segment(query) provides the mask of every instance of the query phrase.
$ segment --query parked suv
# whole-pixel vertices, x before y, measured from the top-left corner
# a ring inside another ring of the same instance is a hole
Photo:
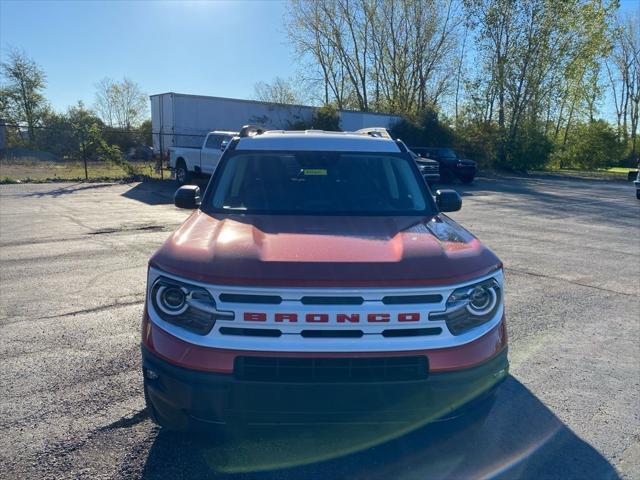
[[[443,181],[447,182],[451,182],[454,178],[458,178],[462,183],[472,183],[477,173],[477,165],[475,161],[467,159],[460,158],[452,148],[447,148],[411,147],[413,151],[424,158],[429,158],[437,161],[440,165],[440,176]]]
[[[453,190],[438,190],[433,197],[405,146],[389,137],[356,132],[265,132],[247,126],[229,143],[203,195],[197,186],[184,186],[175,193],[175,205],[195,210],[150,259],[141,341],[145,399],[152,418],[162,426],[178,430],[209,424],[409,421],[418,423],[468,412],[488,412],[495,390],[508,373],[502,262],[486,247],[444,213],[461,209],[461,197]]]
[[[421,157],[414,152],[409,149],[409,153],[416,163],[423,177],[428,184],[431,185],[438,183],[440,180],[440,169],[439,164],[437,161],[426,158]]]

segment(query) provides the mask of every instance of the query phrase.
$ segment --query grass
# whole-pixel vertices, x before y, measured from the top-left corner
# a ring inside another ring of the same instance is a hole
[[[568,168],[560,168],[556,167],[550,167],[544,170],[545,173],[550,173],[579,178],[587,178],[603,180],[615,180],[626,181],[628,173],[632,169],[624,167],[613,167],[601,169],[588,170],[584,170]]]
[[[618,173],[623,174],[626,176],[628,174],[629,170],[634,170],[634,169],[627,167],[611,167],[607,169],[599,169],[599,171],[603,171],[611,173]]]
[[[0,183],[16,183],[20,182],[33,183],[72,180],[77,181],[85,180],[85,171],[83,162],[75,161],[45,161],[31,157],[0,158]],[[119,166],[103,161],[89,161],[87,165],[88,180],[97,181],[109,181],[139,178],[160,178],[160,173],[155,170],[155,161],[141,161],[131,162],[135,170],[135,174],[131,175]],[[164,171],[164,178],[169,178],[169,171]]]

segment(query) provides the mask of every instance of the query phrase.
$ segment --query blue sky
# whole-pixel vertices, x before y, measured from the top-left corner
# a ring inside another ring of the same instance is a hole
[[[3,56],[9,46],[23,50],[41,66],[47,74],[48,84],[46,94],[55,109],[61,110],[81,99],[90,106],[94,102],[95,83],[105,77],[119,79],[126,76],[139,83],[144,91],[149,94],[171,91],[186,93],[246,98],[252,96],[254,84],[259,81],[270,81],[274,76],[290,77],[297,69],[288,44],[282,20],[287,3],[279,1],[234,2],[230,1],[203,2],[195,1],[52,1],[0,0],[0,48]]]
[[[91,106],[94,101],[95,84],[104,77],[120,79],[126,76],[138,82],[147,95],[166,91],[243,98],[251,98],[255,82],[272,80],[275,76],[294,77],[297,68],[294,53],[289,46],[283,23],[288,2],[275,0],[253,1],[70,1],[0,0],[0,56],[11,46],[23,50],[45,70],[48,80],[46,95],[55,109],[63,110],[80,100]],[[622,11],[640,12],[640,0],[622,0]],[[606,115],[612,110],[605,100],[601,113]]]

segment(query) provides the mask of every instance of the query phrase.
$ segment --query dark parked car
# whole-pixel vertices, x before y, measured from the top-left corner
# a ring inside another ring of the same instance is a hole
[[[440,166],[437,161],[422,157],[418,155],[413,151],[409,150],[409,152],[414,160],[415,160],[422,175],[429,185],[432,185],[440,181]]]
[[[640,200],[640,167],[637,173],[636,180],[635,178],[634,183],[636,190],[636,198]]]
[[[457,178],[464,183],[472,183],[477,172],[477,165],[475,161],[467,159],[460,158],[453,149],[449,148],[417,147],[410,148],[417,154],[422,157],[434,160],[438,162],[440,166],[440,177],[444,182],[452,181]]]
[[[131,148],[126,156],[127,160],[143,160],[148,161],[153,159],[154,154],[154,150],[152,147],[145,145],[139,145]]]

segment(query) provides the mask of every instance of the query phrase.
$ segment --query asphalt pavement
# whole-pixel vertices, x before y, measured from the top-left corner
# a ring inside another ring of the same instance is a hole
[[[463,195],[463,210],[450,215],[495,251],[505,264],[511,375],[501,389],[495,406],[484,423],[440,425],[409,429],[390,426],[257,428],[202,436],[170,434],[155,427],[146,414],[141,387],[139,333],[148,258],[189,213],[171,205],[172,182],[120,184],[25,184],[0,186],[0,478],[221,478],[414,479],[487,477],[508,478],[640,478],[640,204],[630,183],[542,176],[480,178],[471,186],[454,185]]]

